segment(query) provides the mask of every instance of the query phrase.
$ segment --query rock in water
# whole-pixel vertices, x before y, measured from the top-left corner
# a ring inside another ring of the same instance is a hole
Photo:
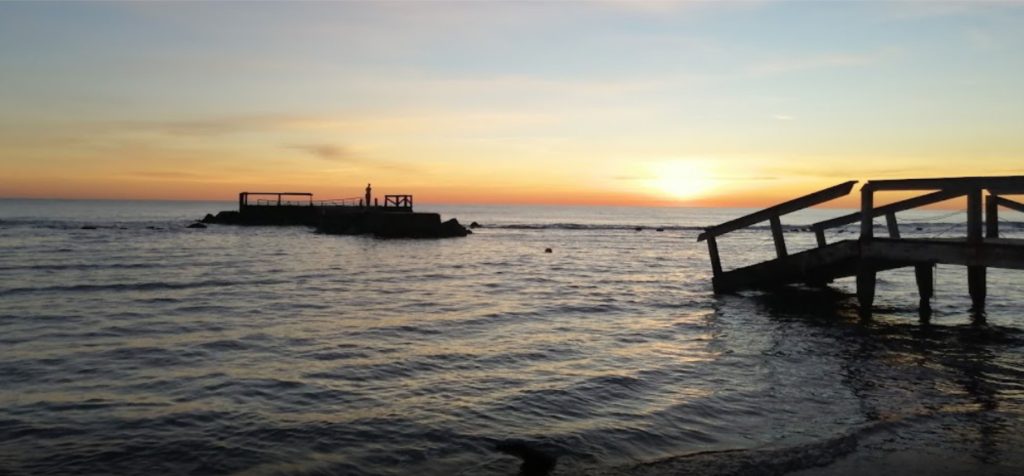
[[[546,253],[553,253],[552,248],[547,248],[543,251]]]
[[[464,227],[454,218],[442,223],[437,237],[457,237],[466,236],[472,233],[470,230]]]
[[[483,227],[478,222],[474,221],[469,225],[469,228],[473,229]]]
[[[553,470],[557,462],[557,457],[550,454],[535,446],[525,442],[517,441],[507,441],[496,444],[495,449],[500,452],[518,457],[523,460],[520,470],[520,475],[525,476],[546,476]]]
[[[215,216],[211,214],[207,214],[201,221],[203,223],[230,224],[242,224],[241,216],[238,211],[221,211]]]
[[[188,227],[186,228],[200,229],[204,229],[208,226],[200,222],[196,222],[186,226]]]

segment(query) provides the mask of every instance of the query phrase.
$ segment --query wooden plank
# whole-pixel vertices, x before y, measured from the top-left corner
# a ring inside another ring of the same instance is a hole
[[[729,292],[741,289],[754,288],[771,288],[791,283],[814,282],[824,282],[833,278],[838,270],[845,269],[845,265],[854,260],[859,252],[857,240],[844,240],[824,247],[807,250],[780,258],[724,272],[713,280],[715,292]]]
[[[918,239],[898,239],[876,238],[872,240],[867,240],[861,244],[861,259],[915,263],[937,263],[970,266],[984,266],[1009,269],[1024,269],[1024,243],[1012,240],[986,240],[982,243],[972,244],[962,241]]]
[[[780,204],[715,226],[709,227],[699,235],[697,241],[703,241],[708,238],[717,236],[755,224],[769,220],[773,216],[779,216],[803,209],[849,194],[856,181],[848,181]]]
[[[932,193],[896,202],[886,205],[874,208],[872,214],[873,218],[891,213],[895,213],[946,200],[951,199],[964,194],[964,192],[956,191],[938,191]],[[860,211],[815,223],[810,226],[814,231],[823,230],[853,223],[861,219]]]
[[[724,272],[713,279],[715,292],[719,293],[751,288],[771,288],[793,283],[824,282],[840,277],[853,276],[863,271],[866,294],[870,272],[903,267],[939,263],[956,265],[981,266],[1024,270],[1024,240],[996,239],[986,240],[981,244],[970,245],[964,240],[874,238],[870,240],[846,240],[807,250],[780,258]]]
[[[1019,190],[1024,191],[1024,176],[978,176],[974,177],[932,178],[885,180],[875,180],[867,182],[864,186],[877,191],[886,190],[890,191],[899,190],[931,190],[938,189],[967,191],[973,189],[995,189],[1003,191],[1010,190]]]
[[[1024,213],[1024,204],[1001,196],[995,196],[998,206],[1002,206],[1021,213]]]

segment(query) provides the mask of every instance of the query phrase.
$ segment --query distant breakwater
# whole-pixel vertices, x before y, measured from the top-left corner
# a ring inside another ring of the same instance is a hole
[[[377,207],[262,206],[247,206],[238,211],[222,211],[215,215],[207,214],[200,222],[210,224],[223,224],[257,226],[306,226],[315,227],[320,233],[345,235],[359,235],[368,234],[382,238],[442,238],[466,236],[472,232],[464,227],[455,218],[442,222],[439,213],[408,212],[404,211],[386,211]]]

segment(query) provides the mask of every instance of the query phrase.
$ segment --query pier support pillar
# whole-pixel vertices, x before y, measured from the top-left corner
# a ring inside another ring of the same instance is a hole
[[[986,238],[999,238],[998,206],[998,195],[991,195],[985,196],[985,212]]]
[[[983,312],[985,307],[985,303],[987,291],[986,277],[987,273],[986,267],[982,266],[968,266],[968,282],[969,292],[972,303],[972,310],[976,312]]]
[[[860,307],[860,315],[866,317],[872,314],[872,308],[875,295],[876,277],[876,269],[862,258],[858,266],[856,279],[857,295]],[[861,231],[860,236],[861,248],[873,238],[873,189],[869,183],[861,187]]]
[[[870,316],[872,311],[873,302],[875,296],[876,272],[874,268],[864,264],[862,264],[858,270],[856,280],[857,292],[857,296],[860,307],[860,314],[863,316]]]
[[[920,264],[915,266],[915,276],[920,298],[919,305],[919,314],[922,321],[926,322],[930,319],[932,312],[930,301],[934,294],[934,265],[930,264]]]
[[[982,192],[979,188],[967,192],[967,222],[968,233],[967,240],[969,244],[980,245],[983,241],[983,216]],[[972,303],[972,310],[976,313],[982,313],[984,310],[986,294],[986,268],[982,266],[968,266],[968,285]]]

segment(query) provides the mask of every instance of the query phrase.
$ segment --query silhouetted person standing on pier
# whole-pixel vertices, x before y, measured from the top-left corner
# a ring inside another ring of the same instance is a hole
[[[368,184],[365,191],[365,203],[367,207],[370,207],[371,203],[371,184],[368,183]]]

